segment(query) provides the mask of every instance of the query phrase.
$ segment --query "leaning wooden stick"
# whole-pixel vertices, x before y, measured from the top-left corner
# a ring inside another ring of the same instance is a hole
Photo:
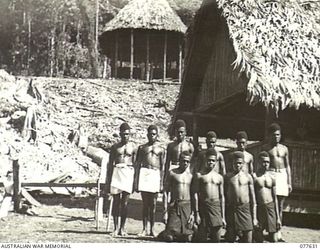
[[[110,199],[109,209],[107,223],[107,227],[106,229],[108,233],[110,226],[110,221],[112,214],[113,201],[113,197],[111,194]]]

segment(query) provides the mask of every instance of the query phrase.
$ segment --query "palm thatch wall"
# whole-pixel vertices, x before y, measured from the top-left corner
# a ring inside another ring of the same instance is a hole
[[[167,76],[174,78],[181,78],[179,73],[182,67],[182,48],[183,38],[186,28],[180,18],[170,6],[166,0],[131,0],[110,22],[106,24],[104,31],[100,38],[100,42],[103,53],[112,58],[113,72],[113,77],[118,77],[117,69],[119,64],[121,69],[124,62],[130,62],[130,79],[134,74],[138,78],[144,78],[148,79],[151,73],[151,78],[163,78],[164,81]],[[163,76],[159,76],[159,70],[163,71]],[[136,75],[133,71],[139,71]]]
[[[253,104],[259,102],[273,106],[277,110],[282,110],[289,106],[298,109],[301,104],[320,109],[320,1],[314,1],[299,0],[253,1],[217,0],[228,25],[229,31],[237,57],[233,65],[246,73],[249,80],[247,87],[249,102]]]

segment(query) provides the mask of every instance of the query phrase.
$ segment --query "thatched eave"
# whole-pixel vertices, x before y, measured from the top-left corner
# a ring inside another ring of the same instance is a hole
[[[108,32],[117,30],[122,29],[141,29],[160,30],[173,31],[181,33],[185,33],[186,29],[187,29],[179,17],[170,6],[166,0],[131,0],[124,8],[120,10],[116,17],[106,24],[103,32]]]
[[[273,106],[277,111],[290,107],[299,108],[301,104],[320,109],[320,1],[288,0],[264,1],[250,1],[218,0],[219,6],[228,24],[230,36],[232,40],[237,57],[234,64],[247,74],[249,80],[248,85],[248,99],[251,104],[259,102]]]

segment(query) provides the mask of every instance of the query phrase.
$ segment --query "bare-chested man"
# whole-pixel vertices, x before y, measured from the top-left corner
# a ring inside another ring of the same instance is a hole
[[[165,175],[165,180],[169,172],[169,170],[179,167],[179,162],[180,154],[184,152],[188,152],[192,156],[194,152],[194,148],[193,144],[187,141],[186,138],[187,131],[186,130],[186,125],[184,121],[182,120],[177,120],[174,125],[175,131],[176,140],[168,144],[166,152]]]
[[[265,150],[269,153],[270,159],[270,167],[269,171],[272,173],[276,180],[276,193],[278,201],[280,219],[282,223],[282,220],[283,207],[285,199],[289,194],[292,190],[291,179],[291,170],[289,162],[289,154],[288,149],[284,144],[280,144],[281,136],[281,127],[276,123],[274,123],[269,126],[268,132],[269,140],[269,145],[266,146]],[[279,229],[278,236],[279,241],[283,240]]]
[[[269,154],[265,151],[261,151],[258,157],[258,166],[257,173],[253,174],[255,190],[256,194],[257,202],[257,207],[258,225],[257,236],[255,240],[258,242],[263,242],[263,230],[266,230],[269,234],[269,240],[273,242],[277,242],[277,238],[275,237],[277,229],[281,227],[281,223],[279,215],[278,204],[276,193],[276,185],[275,178],[268,172],[270,164],[270,159]]]
[[[239,151],[243,152],[244,156],[244,162],[243,171],[252,175],[253,173],[253,155],[246,151],[248,136],[246,132],[244,131],[239,131],[238,133],[237,131],[236,137],[237,151]]]
[[[225,187],[226,195],[226,209],[227,231],[226,236],[228,242],[235,242],[237,234],[240,238],[240,241],[249,243],[252,242],[252,234],[253,226],[257,226],[256,205],[256,201],[252,176],[242,171],[244,163],[244,156],[243,152],[235,151],[232,156],[233,172],[227,174],[225,179],[226,189]]]
[[[179,167],[174,169],[170,170],[165,186],[165,190],[168,194],[167,198],[164,203],[164,222],[166,223],[166,227],[164,231],[159,234],[159,239],[164,240],[168,242],[179,241],[185,241],[189,242],[192,240],[193,236],[192,224],[199,219],[197,215],[197,211],[192,211],[192,207],[195,208],[191,203],[193,193],[191,189],[193,177],[193,175],[190,169],[191,153],[185,152],[180,154],[180,158]]]
[[[111,193],[113,195],[114,203],[113,201],[112,213],[114,220],[114,236],[118,235],[123,236],[127,234],[125,230],[125,224],[127,216],[127,208],[129,197],[132,192],[134,177],[134,165],[136,154],[136,149],[135,144],[129,141],[130,135],[130,127],[127,123],[123,123],[120,127],[120,135],[121,141],[113,145],[111,149],[107,171],[107,175],[106,182],[107,193]],[[119,216],[121,217],[120,226],[119,225]]]
[[[207,163],[205,167],[200,170],[196,175],[195,182],[195,201],[196,203],[198,200],[201,223],[199,227],[199,236],[200,241],[207,240],[208,233],[210,239],[214,242],[220,242],[221,227],[226,225],[225,218],[225,212],[224,183],[224,178],[218,173],[214,170],[216,165],[217,159],[217,151],[213,148],[209,148],[206,152],[206,159]]]
[[[214,131],[210,131],[207,133],[206,140],[207,150],[204,150],[199,153],[198,160],[198,164],[197,171],[199,171],[204,168],[205,168],[206,162],[206,151],[211,148],[215,150],[216,150],[217,154],[216,165],[214,168],[215,171],[223,176],[226,174],[225,163],[224,158],[221,152],[220,152],[215,148],[217,139],[217,136],[215,132]]]
[[[142,199],[143,203],[143,229],[140,236],[144,236],[148,235],[147,231],[147,227],[148,219],[150,222],[150,236],[154,236],[154,232],[153,230],[155,219],[156,205],[158,193],[162,191],[163,187],[163,174],[164,170],[165,150],[158,142],[158,129],[155,125],[150,125],[147,130],[148,143],[143,145],[139,146],[137,154],[137,173],[136,190],[141,192]]]

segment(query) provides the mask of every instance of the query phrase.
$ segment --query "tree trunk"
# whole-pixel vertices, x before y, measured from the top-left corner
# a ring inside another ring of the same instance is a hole
[[[88,14],[87,6],[89,5],[87,0],[80,0],[78,1],[77,1],[80,11],[82,18],[83,21],[84,19],[84,25],[87,26],[88,31],[89,29],[88,36],[88,42],[89,56],[89,60],[91,67],[91,77],[97,78],[99,76],[98,55],[96,52],[95,45],[95,35],[94,37],[95,29],[95,25],[93,21],[90,18]],[[87,3],[86,5],[83,3]]]
[[[62,73],[63,77],[65,75],[66,61],[66,50],[65,52],[66,46],[66,27],[65,20],[63,21],[62,30],[63,35],[62,48],[63,52],[62,59]]]
[[[32,19],[31,21],[31,14],[29,10],[28,17],[28,41],[27,58],[27,71],[29,76],[30,74],[30,68],[31,52],[31,34],[32,30],[31,30],[32,28],[31,23]]]
[[[53,77],[54,72],[55,60],[55,35],[56,29],[55,24],[51,30],[51,34],[50,51],[50,77]]]

